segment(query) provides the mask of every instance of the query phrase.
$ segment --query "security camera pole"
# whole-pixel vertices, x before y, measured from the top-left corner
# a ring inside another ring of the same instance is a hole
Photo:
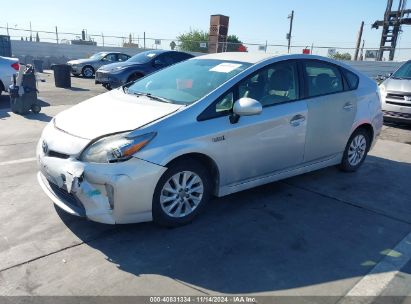
[[[288,17],[290,20],[290,27],[288,35],[287,33],[288,45],[288,53],[290,53],[291,43],[291,39],[293,23],[294,15],[294,9]]]

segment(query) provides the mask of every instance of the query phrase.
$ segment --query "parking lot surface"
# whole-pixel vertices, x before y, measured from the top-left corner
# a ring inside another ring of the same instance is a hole
[[[0,295],[205,295],[226,294],[336,296],[328,302],[337,302],[344,295],[373,289],[376,295],[411,295],[411,265],[408,261],[411,249],[411,128],[393,125],[385,126],[382,135],[361,169],[355,173],[343,173],[333,167],[212,200],[203,215],[190,225],[174,229],[159,228],[151,223],[117,226],[102,225],[68,215],[56,208],[42,191],[36,180],[35,146],[44,126],[57,113],[83,100],[106,91],[92,80],[72,78],[73,89],[55,89],[49,72],[40,75],[46,82],[39,82],[39,98],[45,104],[42,113],[23,116],[16,115],[7,110],[7,96],[0,96],[0,184]],[[372,280],[386,282],[378,291]]]

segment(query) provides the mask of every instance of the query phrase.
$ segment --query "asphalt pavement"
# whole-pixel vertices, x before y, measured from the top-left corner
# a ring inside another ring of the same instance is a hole
[[[44,126],[54,115],[76,103],[106,91],[91,80],[72,78],[74,89],[55,89],[50,72],[41,75],[46,82],[39,82],[39,99],[48,104],[40,114],[30,114],[24,117],[9,112],[2,96],[0,100],[0,125],[0,295],[86,295],[211,295],[226,294],[310,296],[331,296],[322,300],[336,304],[347,294],[401,296],[411,295],[411,264],[408,258],[411,252],[411,186],[411,131],[408,127],[386,126],[381,137],[360,170],[355,173],[343,173],[333,167],[212,200],[201,217],[189,225],[174,229],[160,228],[151,223],[112,226],[99,224],[68,215],[56,208],[42,191],[36,180],[35,146]]]

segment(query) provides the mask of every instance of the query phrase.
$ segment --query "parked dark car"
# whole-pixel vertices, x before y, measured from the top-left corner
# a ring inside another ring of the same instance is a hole
[[[139,53],[135,55],[125,62],[122,62],[105,65],[98,69],[96,73],[95,82],[97,84],[101,84],[108,89],[116,88],[122,85],[136,80],[163,68],[188,59],[194,57],[193,55],[184,52],[161,50],[152,50]]]

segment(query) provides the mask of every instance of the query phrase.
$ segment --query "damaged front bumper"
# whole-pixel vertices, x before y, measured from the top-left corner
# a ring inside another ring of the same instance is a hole
[[[40,170],[38,174],[38,180],[43,190],[54,203],[68,213],[78,216],[84,216],[93,221],[109,224],[143,222],[152,220],[152,200],[156,184],[166,168],[137,158],[133,158],[125,162],[110,164],[86,163],[73,158],[61,158],[44,154],[40,140],[37,150],[37,157]]]

